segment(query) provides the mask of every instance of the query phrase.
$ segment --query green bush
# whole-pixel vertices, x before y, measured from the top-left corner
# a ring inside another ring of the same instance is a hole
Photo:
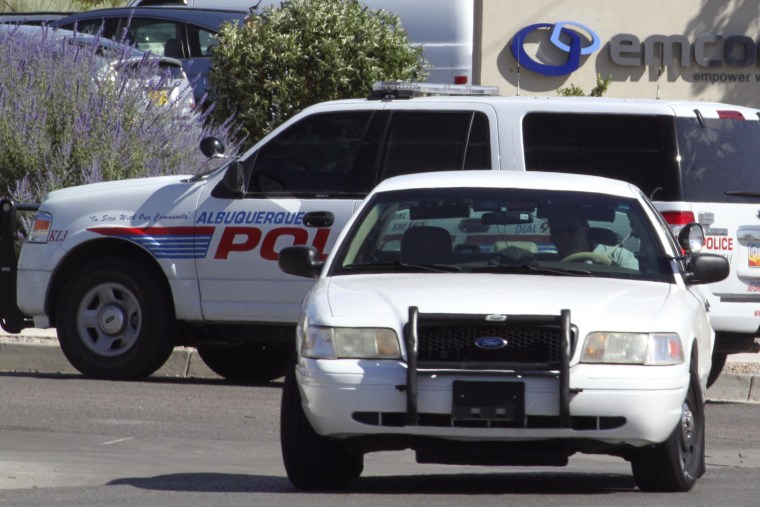
[[[372,83],[381,80],[423,80],[427,74],[421,48],[410,45],[406,32],[400,25],[399,17],[388,12],[369,9],[356,0],[292,0],[281,4],[281,8],[268,8],[241,27],[227,25],[221,29],[218,46],[214,51],[210,76],[217,118],[225,118],[234,114],[252,143],[308,105],[327,100],[364,96],[370,92]]]
[[[606,79],[602,79],[601,74],[597,74],[596,86],[589,92],[588,96],[593,97],[602,97],[606,92],[611,82],[611,76]],[[561,96],[586,96],[584,90],[572,83],[571,83],[569,87],[559,88],[556,93]]]

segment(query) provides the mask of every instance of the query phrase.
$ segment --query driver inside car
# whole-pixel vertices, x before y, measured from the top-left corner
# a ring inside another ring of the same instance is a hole
[[[587,218],[583,210],[576,206],[564,206],[555,210],[549,215],[548,222],[550,237],[554,243],[561,259],[569,261],[588,261],[619,266],[625,268],[639,270],[639,264],[633,253],[622,247],[620,243],[613,245],[608,245],[594,242],[591,237]]]

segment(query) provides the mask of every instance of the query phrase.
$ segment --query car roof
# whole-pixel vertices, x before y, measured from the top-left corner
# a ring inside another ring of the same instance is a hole
[[[28,24],[32,25],[57,20],[73,13],[70,11],[63,12],[57,11],[35,11],[31,12],[5,12],[0,15],[0,23],[5,23]]]
[[[245,11],[230,9],[191,8],[179,6],[163,6],[161,7],[125,7],[100,9],[76,13],[57,20],[52,24],[59,25],[66,25],[84,19],[91,19],[101,17],[146,16],[161,19],[166,19],[194,24],[217,32],[221,23],[228,20],[235,20],[242,21],[250,14]]]
[[[642,114],[663,115],[694,118],[697,110],[704,118],[720,118],[721,114],[737,112],[741,114],[744,120],[753,121],[760,121],[760,110],[748,107],[723,103],[711,102],[639,98],[576,97],[510,96],[499,95],[493,96],[471,95],[432,95],[400,99],[391,99],[390,102],[413,103],[424,109],[435,109],[437,104],[487,104],[497,109],[505,108],[525,113],[546,111],[567,112],[592,112],[604,114]],[[354,104],[376,102],[377,99],[347,99],[324,102],[316,106],[329,107],[342,104]]]
[[[632,184],[622,181],[601,177],[576,174],[529,171],[469,170],[467,171],[450,171],[419,173],[393,177],[383,181],[374,189],[372,193],[411,189],[476,187],[481,188],[532,188],[563,191],[591,192],[626,197],[636,197],[640,195]]]

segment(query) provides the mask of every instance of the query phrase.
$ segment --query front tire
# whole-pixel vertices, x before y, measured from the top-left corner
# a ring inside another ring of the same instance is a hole
[[[721,374],[724,367],[727,361],[727,353],[713,352],[712,357],[712,364],[711,369],[708,376],[707,383],[708,388],[712,386],[717,380]]]
[[[282,377],[286,372],[294,351],[275,347],[271,345],[254,343],[246,343],[237,345],[213,344],[202,344],[197,347],[198,354],[210,369],[227,380],[234,381],[266,382]]]
[[[163,365],[173,350],[176,327],[173,308],[169,299],[153,274],[141,264],[125,257],[110,256],[93,261],[75,273],[59,299],[56,314],[57,334],[63,353],[71,364],[84,375],[95,378],[113,380],[139,379],[150,375]]]
[[[694,360],[690,369],[690,383],[686,398],[682,406],[681,420],[665,442],[637,450],[634,455],[631,462],[635,482],[641,491],[678,492],[689,491],[705,471],[705,425],[704,402]]]
[[[337,442],[316,433],[309,422],[303,410],[301,397],[295,374],[295,369],[291,368],[288,372],[283,390],[281,409],[281,447],[283,459],[289,480],[298,488],[304,490],[324,490],[341,488],[350,481],[359,477],[363,469],[363,455],[349,452]]]

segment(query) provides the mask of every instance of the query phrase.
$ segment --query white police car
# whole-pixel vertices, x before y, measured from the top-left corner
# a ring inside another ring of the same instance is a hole
[[[686,225],[677,244],[667,225],[646,197],[632,184],[597,177],[510,171],[474,171],[409,175],[386,180],[373,191],[342,232],[330,256],[323,262],[314,246],[292,246],[280,251],[279,266],[289,274],[319,277],[304,302],[297,333],[297,363],[287,376],[282,400],[281,431],[282,452],[289,479],[300,489],[322,489],[342,486],[361,474],[365,452],[411,448],[422,463],[497,465],[565,465],[575,452],[617,455],[631,461],[634,479],[641,490],[686,491],[704,472],[704,397],[713,337],[703,297],[692,286],[725,279],[730,269],[724,256],[697,253],[704,239],[699,224]],[[578,233],[587,241],[586,252],[560,253],[558,235]],[[572,215],[583,218],[583,226],[558,225]]]

